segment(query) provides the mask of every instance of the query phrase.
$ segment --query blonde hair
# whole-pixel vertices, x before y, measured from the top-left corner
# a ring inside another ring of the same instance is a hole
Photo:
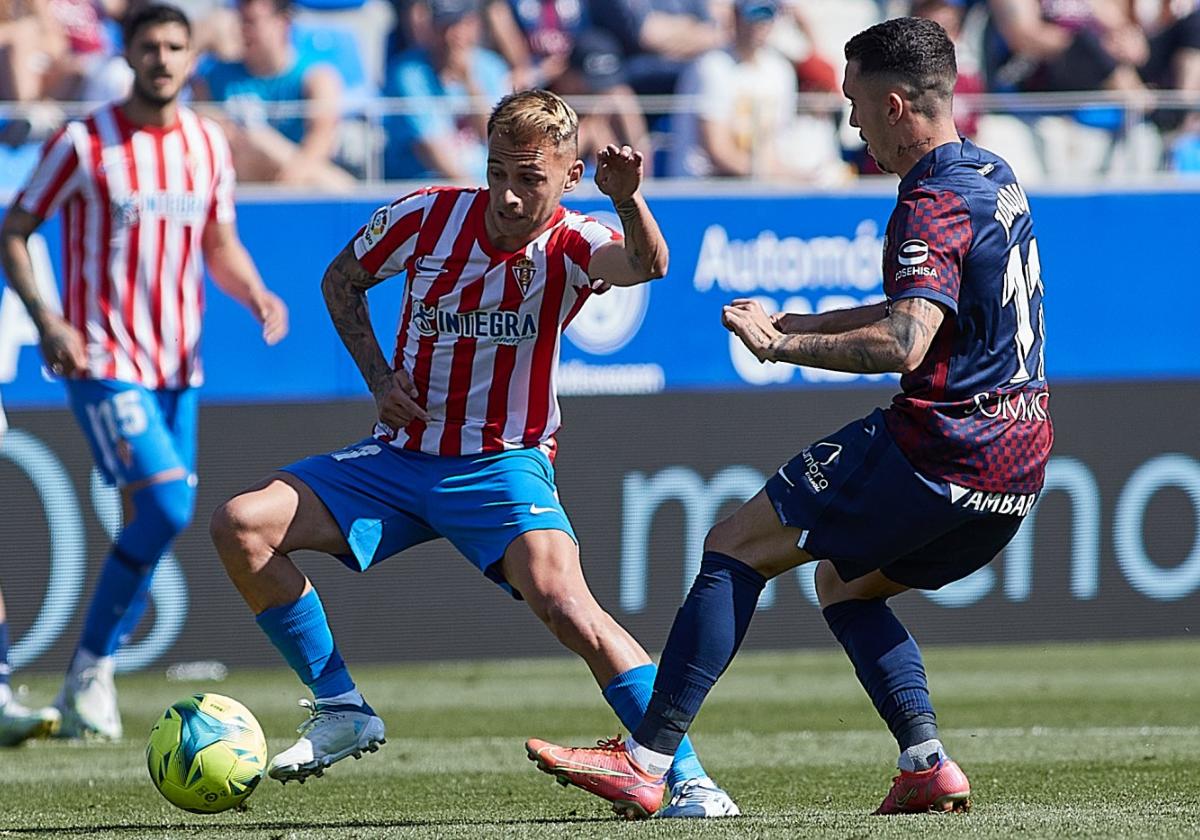
[[[567,143],[577,144],[578,118],[576,113],[568,103],[552,92],[541,89],[520,91],[506,96],[499,102],[490,115],[487,126],[488,137],[502,133],[515,143],[542,143],[548,141],[557,147]]]

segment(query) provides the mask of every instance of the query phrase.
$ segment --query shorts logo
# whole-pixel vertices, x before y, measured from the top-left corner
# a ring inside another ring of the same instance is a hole
[[[929,246],[925,241],[920,239],[909,239],[902,243],[898,251],[897,259],[900,265],[905,266],[920,265],[928,260]]]
[[[338,452],[331,453],[331,457],[338,462],[379,454],[382,450],[379,445],[371,444],[361,446],[342,450]]]
[[[390,212],[389,207],[385,206],[377,210],[373,215],[363,234],[364,240],[368,246],[371,246],[381,239],[387,229],[389,220]]]
[[[960,496],[958,502],[963,508],[977,511],[981,513],[989,513],[1022,517],[1029,513],[1037,499],[1038,494],[1019,494],[996,492],[971,491]]]
[[[536,274],[536,265],[532,260],[527,257],[523,257],[512,264],[512,273],[523,295],[527,294]]]
[[[816,494],[830,487],[822,468],[835,465],[839,459],[843,447],[839,444],[827,442],[819,442],[800,452],[805,468],[805,478]]]

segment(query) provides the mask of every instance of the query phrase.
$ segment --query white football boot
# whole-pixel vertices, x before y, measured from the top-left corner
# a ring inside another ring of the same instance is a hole
[[[61,717],[58,711],[51,707],[32,710],[17,702],[12,696],[11,691],[4,691],[4,696],[0,701],[0,747],[16,746],[29,739],[45,737],[56,731],[60,723]]]
[[[57,738],[96,738],[116,741],[122,739],[123,731],[114,682],[115,661],[112,656],[94,657],[82,651],[77,654],[60,693],[54,704],[63,716]]]
[[[310,776],[321,776],[330,765],[349,756],[359,759],[363,752],[374,752],[386,742],[384,723],[365,702],[360,706],[345,704],[323,704],[303,699],[299,704],[309,710],[310,717],[297,730],[301,737],[289,748],[273,757],[268,764],[268,776],[284,783],[291,780],[303,781]]]
[[[731,797],[710,778],[706,776],[684,780],[671,789],[668,804],[654,815],[656,819],[696,819],[730,817],[740,816],[740,810]]]

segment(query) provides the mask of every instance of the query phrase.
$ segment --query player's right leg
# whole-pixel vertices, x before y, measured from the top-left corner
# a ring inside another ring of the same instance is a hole
[[[344,535],[327,508],[307,484],[293,475],[279,472],[220,506],[213,515],[209,532],[229,577],[255,615],[258,624],[313,695],[314,701],[301,700],[311,715],[298,729],[301,737],[290,748],[270,759],[268,775],[283,782],[322,775],[327,767],[348,756],[359,757],[363,751],[374,752],[385,740],[384,724],[359,693],[334,642],[322,602],[308,580],[287,555],[303,548],[342,556],[350,551]]]
[[[56,704],[62,713],[61,736],[119,739],[123,733],[114,682],[115,653],[134,630],[145,609],[152,576],[161,557],[192,518],[195,494],[191,460],[181,454],[180,442],[163,415],[162,392],[153,392],[135,384],[105,380],[67,380],[69,400],[105,480],[121,489],[125,521],[102,567],[89,606],[79,644],[69,666]],[[183,398],[181,427],[194,436],[195,400]]]

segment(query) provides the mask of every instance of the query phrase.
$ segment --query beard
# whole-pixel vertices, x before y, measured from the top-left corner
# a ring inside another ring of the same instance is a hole
[[[173,102],[179,95],[181,88],[177,88],[171,94],[160,94],[148,85],[144,84],[140,78],[135,76],[132,89],[133,96],[149,105],[161,108]]]

